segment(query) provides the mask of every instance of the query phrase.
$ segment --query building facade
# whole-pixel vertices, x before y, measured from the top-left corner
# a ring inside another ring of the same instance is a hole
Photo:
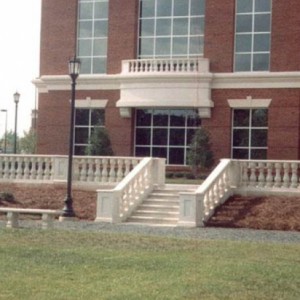
[[[77,82],[74,154],[83,155],[95,127],[106,127],[116,156],[152,156],[165,157],[169,165],[184,165],[191,140],[196,129],[201,126],[209,130],[214,158],[269,159],[299,159],[300,125],[300,21],[299,17],[300,1],[294,0],[92,0],[42,0],[42,15],[40,65],[40,77],[34,81],[39,93],[39,115],[37,129],[38,142],[37,147],[39,154],[67,154],[70,120],[70,79],[68,75],[68,60],[75,55],[81,60],[81,71]]]

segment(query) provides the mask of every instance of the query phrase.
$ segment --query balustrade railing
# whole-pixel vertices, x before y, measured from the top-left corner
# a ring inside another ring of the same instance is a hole
[[[177,58],[179,59],[147,59],[131,60],[127,60],[123,61],[122,73],[158,73],[156,72],[163,73],[187,73],[204,72],[208,72],[208,61],[204,59],[194,58],[186,58],[188,59],[182,58],[183,59]]]
[[[114,223],[124,221],[131,213],[153,189],[154,185],[163,185],[165,180],[165,160],[157,158],[144,158],[113,190],[98,190],[97,205],[97,212],[96,221],[108,221]]]
[[[65,181],[67,177],[67,166],[68,160],[67,156],[28,155],[0,155],[0,181],[21,181],[32,182],[41,181],[45,182],[56,181]],[[143,158],[131,157],[109,157],[87,156],[74,156],[73,163],[73,178],[74,182],[98,183],[105,184],[115,184],[119,182],[130,173],[130,172],[139,162]]]

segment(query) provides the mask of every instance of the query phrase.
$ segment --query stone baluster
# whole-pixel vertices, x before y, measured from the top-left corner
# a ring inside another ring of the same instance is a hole
[[[87,162],[87,166],[88,170],[87,175],[88,173],[87,181],[91,182],[94,181],[94,166],[93,161],[95,161],[91,158],[89,158]]]
[[[37,172],[36,168],[37,160],[35,157],[32,157],[31,159],[31,163],[30,178],[31,180],[35,180],[37,176]]]
[[[268,162],[266,166],[267,166],[267,170],[266,183],[266,187],[272,187],[273,185],[273,163]]]
[[[290,168],[290,164],[285,162],[283,165],[284,174],[283,177],[283,187],[288,188],[290,185],[290,178],[289,174]]]
[[[4,160],[4,173],[3,177],[4,179],[8,179],[9,177],[9,161],[8,157],[5,157]]]
[[[275,162],[275,176],[274,180],[275,182],[274,186],[277,187],[281,187],[282,183],[281,178],[281,163],[277,162],[276,164]]]
[[[100,182],[101,178],[100,166],[101,160],[97,158],[96,160],[95,158],[95,174],[94,181],[96,182]]]
[[[45,158],[44,163],[44,169],[43,180],[47,180],[52,179],[51,174],[51,158]]]
[[[296,163],[292,163],[291,166],[292,173],[291,180],[291,187],[293,188],[297,188],[298,186],[298,172],[297,174],[298,168],[298,164]]]
[[[118,159],[117,164],[117,182],[120,182],[123,178],[123,161],[122,159]]]
[[[86,181],[87,179],[87,172],[86,174],[87,168],[87,164],[85,159],[83,157],[80,161],[81,166],[80,173],[80,181]]]
[[[30,178],[30,166],[29,168],[30,163],[30,159],[26,157],[24,159],[24,179],[27,180]]]
[[[43,174],[44,162],[40,156],[37,160],[37,168],[38,166],[37,174],[37,178],[38,180],[42,180],[43,178]]]
[[[112,158],[109,160],[110,164],[109,178],[109,182],[115,182],[116,176],[115,168],[116,162],[116,160]]]
[[[107,182],[108,180],[108,161],[105,157],[103,160],[102,158],[102,171],[101,182]]]
[[[244,162],[242,164],[242,184],[243,186],[247,186],[249,185],[248,172],[248,163]]]
[[[9,178],[11,179],[15,179],[15,159],[14,157],[10,157],[9,162]]]
[[[15,164],[16,172],[16,178],[19,179],[23,179],[23,159],[21,157],[17,157],[16,160]]]
[[[265,187],[266,183],[265,174],[264,176],[265,167],[265,163],[263,162],[259,162],[258,165],[259,170],[258,181],[258,186],[261,187]]]
[[[2,179],[4,176],[4,160],[0,158],[0,178]]]
[[[205,216],[209,215],[209,195],[207,191],[204,195],[203,205],[204,207],[204,214]]]
[[[130,164],[131,164],[129,159],[125,159],[124,164],[125,164],[124,177],[125,177],[129,174],[130,170]]]
[[[250,186],[255,187],[257,182],[255,181],[257,181],[256,174],[256,163],[254,162],[250,162],[249,167],[250,165]]]

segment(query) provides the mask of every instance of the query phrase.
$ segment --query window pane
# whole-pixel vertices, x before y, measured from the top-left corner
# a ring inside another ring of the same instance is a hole
[[[80,61],[81,59],[81,64],[80,71],[82,74],[86,74],[91,73],[91,58],[82,58],[81,56]]]
[[[92,19],[93,17],[93,3],[81,3],[80,6],[79,11],[80,9],[79,18],[82,19]]]
[[[184,146],[185,144],[185,130],[183,129],[170,129],[170,145],[180,145]]]
[[[144,19],[146,20],[142,20],[140,24],[141,35],[145,37],[148,36],[154,36],[154,19]]]
[[[249,130],[247,129],[234,129],[233,132],[233,146],[236,147],[248,147],[249,145]]]
[[[88,142],[89,136],[89,132],[88,128],[77,128],[79,127],[75,128],[75,143],[78,144],[87,144]]]
[[[140,39],[140,52],[143,56],[147,55],[151,55],[151,57],[154,53],[154,39],[152,38],[144,38]]]
[[[267,127],[268,125],[268,110],[266,109],[256,109],[252,110],[252,126],[255,127]]]
[[[196,18],[198,17],[195,17],[190,19],[190,35],[203,35],[204,33],[204,18],[202,17]]]
[[[165,0],[161,1],[157,1],[157,15],[158,17],[165,16],[171,16],[172,10],[172,0]]]
[[[168,143],[168,130],[166,129],[155,129],[157,128],[153,129],[153,145],[167,145]]]
[[[251,132],[251,146],[254,147],[265,147],[267,146],[267,142],[268,130],[264,129],[253,129]]]
[[[164,55],[166,56],[170,54],[170,50],[171,42],[170,44],[171,39],[169,38],[157,38],[156,41],[156,52],[155,50],[156,55]]]
[[[267,12],[271,11],[271,0],[255,0],[255,12]]]
[[[197,112],[193,112],[189,111],[187,113],[187,126],[192,127],[199,127],[201,124],[201,120]]]
[[[267,159],[267,149],[252,149],[251,152],[251,157],[249,158],[254,159]]]
[[[253,57],[253,71],[265,71],[269,70],[269,54],[255,54]]]
[[[139,126],[150,126],[151,124],[151,111],[149,110],[137,110],[136,116],[137,115],[136,121],[136,125]]]
[[[173,38],[173,47],[172,52],[174,56],[186,56],[188,52],[188,38],[186,37],[175,37],[177,38]]]
[[[252,15],[238,15],[236,21],[236,31],[237,33],[246,32],[252,32]]]
[[[157,20],[156,31],[156,35],[159,36],[170,36],[171,34],[171,19],[159,19]]]
[[[107,52],[107,40],[106,38],[104,39],[95,39],[94,42],[94,48],[93,55],[96,56],[106,56]]]
[[[170,110],[170,124],[171,126],[180,127],[184,127],[185,125],[186,112],[183,110]]]
[[[79,56],[91,56],[92,52],[92,40],[88,39],[89,40],[84,39],[86,40],[79,40],[78,47],[78,52]]]
[[[199,54],[203,52],[203,37],[199,37],[201,36],[197,37],[191,37],[190,40],[190,47],[189,54]]]
[[[251,52],[252,48],[252,35],[248,34],[242,34],[244,35],[238,34],[240,35],[236,35],[236,52]]]
[[[76,109],[75,116],[75,123],[77,126],[80,125],[84,125],[88,126],[89,124],[89,110],[87,109]]]
[[[253,8],[253,0],[237,0],[237,13],[241,13],[252,12]]]
[[[96,73],[106,73],[106,58],[94,58],[93,61],[93,71],[94,75]]]
[[[94,126],[104,126],[105,122],[105,114],[103,109],[93,109],[91,112],[91,125]]]
[[[204,15],[205,13],[205,0],[191,0],[191,15]]]
[[[92,37],[92,30],[93,22],[89,21],[80,21],[79,24],[79,37],[82,38],[87,38]]]
[[[108,27],[107,21],[95,21],[94,26],[95,26],[94,31],[94,37],[106,37],[107,35],[107,28],[108,30],[107,25]]]
[[[247,149],[233,149],[233,158],[236,159],[249,159],[249,150]]]
[[[234,111],[234,115],[233,126],[236,127],[249,127],[250,123],[249,122],[250,114],[250,110],[248,109],[235,109]]]
[[[150,129],[137,128],[136,131],[136,145],[150,145],[151,143],[151,133]]]
[[[142,18],[145,17],[153,17],[155,12],[155,0],[142,0],[140,1],[141,9],[141,14],[140,12]]]
[[[85,152],[86,146],[77,146],[76,144],[74,152],[75,155],[83,155],[81,156],[85,155]]]
[[[254,27],[254,31],[257,32],[270,32],[270,14],[257,14],[259,15],[255,15]]]
[[[154,157],[167,158],[167,148],[160,148],[154,147],[153,150],[152,156]]]
[[[251,71],[251,55],[249,54],[236,54],[235,57],[235,71],[241,71],[239,72],[246,71]]]
[[[107,18],[108,14],[108,2],[96,2],[95,5],[95,19],[103,19]]]
[[[156,126],[168,126],[168,111],[164,110],[154,110],[153,113],[153,125]]]
[[[187,140],[186,144],[189,145],[192,143],[192,140],[195,134],[196,130],[197,129],[188,129],[187,132]]]
[[[254,37],[254,51],[257,52],[262,51],[264,52],[269,51],[270,47],[270,38],[269,34],[255,34]]]
[[[189,0],[174,0],[174,16],[187,16],[189,13]]]
[[[180,165],[184,164],[184,149],[182,148],[170,148],[169,151],[169,164],[176,164]]]
[[[135,151],[135,155],[139,157],[147,157],[151,156],[150,149],[149,147],[136,147]]]
[[[173,24],[173,35],[187,35],[188,33],[188,18],[177,18],[179,19],[174,19]]]

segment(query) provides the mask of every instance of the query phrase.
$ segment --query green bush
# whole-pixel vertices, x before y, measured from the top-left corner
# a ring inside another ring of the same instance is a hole
[[[15,199],[13,194],[9,192],[0,192],[0,200],[9,202],[13,202]]]

